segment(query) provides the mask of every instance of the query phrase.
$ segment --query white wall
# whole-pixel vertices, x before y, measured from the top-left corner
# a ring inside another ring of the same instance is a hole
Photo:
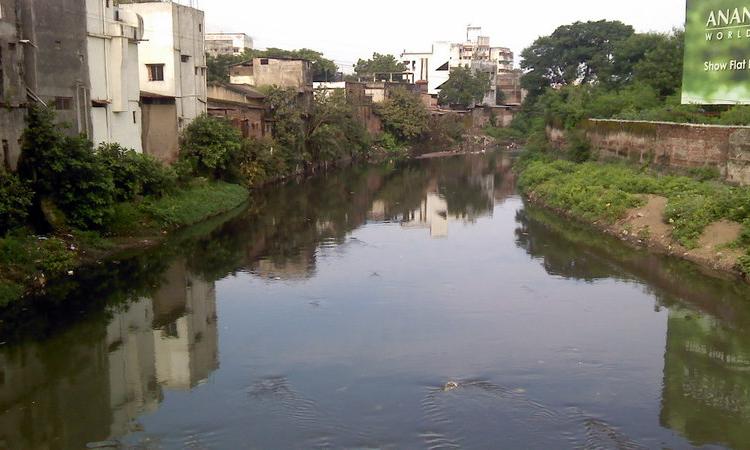
[[[138,43],[134,38],[142,33],[135,24],[127,24],[115,20],[115,8],[105,0],[86,0],[87,14],[87,49],[92,102],[98,106],[91,107],[92,129],[91,138],[95,145],[102,143],[118,143],[122,146],[142,152],[141,132],[141,112],[139,100],[138,63],[139,58]]]

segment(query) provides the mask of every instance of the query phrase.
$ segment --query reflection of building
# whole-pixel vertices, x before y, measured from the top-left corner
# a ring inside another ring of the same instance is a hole
[[[435,193],[428,193],[420,208],[412,212],[409,216],[404,218],[402,225],[407,228],[429,228],[431,237],[446,237],[448,234],[448,205],[445,199]]]
[[[154,318],[153,338],[155,342],[156,376],[160,384],[171,389],[190,389],[206,379],[218,366],[218,340],[215,285],[189,273],[182,262],[171,267],[166,274],[167,282],[154,296],[154,310],[159,313]]]
[[[723,444],[735,448],[745,447],[750,440],[750,353],[750,337],[737,330],[726,329],[714,318],[672,308],[669,315],[664,374],[664,386],[661,417],[661,424],[679,433],[698,446],[710,444]]]
[[[139,299],[114,312],[112,319],[106,324],[100,316],[79,324],[60,335],[42,342],[0,350],[0,448],[86,448],[87,443],[116,438],[131,431],[137,416],[158,408],[163,396],[162,389],[188,389],[196,385],[218,367],[218,340],[214,286],[187,271],[183,263],[177,263],[167,272],[165,282],[152,300],[145,298]]]

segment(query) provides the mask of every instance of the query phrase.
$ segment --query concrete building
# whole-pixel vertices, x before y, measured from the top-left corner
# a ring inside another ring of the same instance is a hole
[[[247,50],[253,49],[253,41],[251,37],[243,33],[206,33],[205,40],[205,48],[208,55],[215,57],[225,55],[231,55],[236,56],[241,55]]]
[[[20,140],[23,132],[27,95],[25,81],[22,76],[24,63],[24,54],[16,18],[19,12],[16,0],[0,0],[0,144],[0,166],[6,170],[14,170],[20,151]]]
[[[143,115],[143,130],[142,141],[144,151],[166,162],[173,162],[179,154],[179,135],[195,118],[207,112],[206,79],[207,72],[204,39],[204,12],[197,9],[171,2],[152,1],[120,5],[123,9],[139,14],[145,23],[144,40],[139,47],[140,65],[139,69]]]
[[[430,52],[410,52],[404,51],[401,55],[401,60],[414,75],[416,82],[427,82],[427,93],[433,97],[437,97],[443,84],[448,80],[451,70],[458,67],[469,68],[476,72],[484,72],[490,74],[492,86],[481,103],[486,106],[496,106],[497,76],[513,69],[513,53],[507,47],[492,47],[488,36],[481,36],[481,28],[468,26],[466,40],[460,43],[441,41],[433,43]]]
[[[233,126],[239,130],[244,137],[260,138],[271,133],[270,126],[265,120],[265,107],[264,103],[265,95],[249,86],[217,83],[210,83],[208,87],[208,114],[215,117],[221,117],[231,122]]]
[[[313,88],[313,80],[312,63],[308,60],[293,58],[253,58],[253,59],[231,66],[229,70],[231,84],[242,84],[254,87],[269,86],[274,86],[297,89],[300,93],[311,93]]]
[[[95,145],[102,143],[118,143],[127,148],[142,152],[142,136],[139,76],[139,59],[138,42],[143,39],[144,27],[142,18],[133,12],[112,6],[112,2],[108,0],[86,0],[87,20],[87,52],[91,86],[91,139]]]

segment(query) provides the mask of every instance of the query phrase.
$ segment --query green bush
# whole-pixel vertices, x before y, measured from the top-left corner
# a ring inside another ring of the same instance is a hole
[[[569,158],[576,163],[581,163],[591,159],[591,144],[584,130],[578,129],[566,131],[566,150]]]
[[[0,171],[0,237],[10,230],[24,225],[28,216],[30,208],[33,202],[33,193],[26,183],[22,182],[16,175],[7,173]]]
[[[142,196],[162,196],[175,188],[176,182],[176,175],[174,170],[165,166],[150,155],[140,154],[131,149],[126,149],[117,144],[101,144],[97,150],[97,155],[112,174],[115,190],[115,197],[118,202],[130,201]]]
[[[242,138],[238,131],[234,128],[227,121],[209,116],[204,114],[192,121],[185,131],[181,148],[180,158],[189,163],[195,175],[209,177],[217,180],[221,179],[233,181],[237,178],[236,167],[236,162],[242,147]]]
[[[115,189],[111,174],[103,162],[94,154],[92,143],[82,136],[65,136],[54,124],[53,112],[36,107],[29,110],[28,125],[23,137],[22,153],[19,162],[18,172],[20,177],[30,185],[38,199],[50,198],[66,215],[69,225],[83,229],[100,228],[105,222],[113,206]]]

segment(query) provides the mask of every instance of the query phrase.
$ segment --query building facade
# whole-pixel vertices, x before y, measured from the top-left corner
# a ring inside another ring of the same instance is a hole
[[[90,89],[91,107],[91,139],[95,145],[102,143],[118,143],[127,148],[142,152],[142,114],[140,105],[139,60],[138,42],[143,39],[144,26],[142,18],[133,12],[114,7],[110,0],[86,0],[87,10],[87,52],[91,85]]]
[[[14,170],[21,148],[20,142],[24,127],[24,122],[27,98],[26,85],[22,76],[24,61],[24,55],[23,46],[20,42],[21,38],[17,24],[17,15],[20,11],[16,7],[16,0],[0,0],[0,144],[0,166],[5,170]]]
[[[253,58],[253,59],[231,66],[229,71],[231,84],[242,84],[254,87],[269,86],[275,86],[285,88],[293,88],[302,93],[312,92],[313,80],[312,64],[309,60],[290,58]]]
[[[120,5],[123,9],[136,13],[142,17],[145,25],[144,39],[139,48],[139,72],[143,117],[143,127],[142,142],[144,151],[166,162],[175,162],[179,153],[179,136],[194,119],[207,112],[207,72],[204,39],[204,12],[197,9],[171,2],[152,1]]]
[[[444,83],[448,80],[451,70],[460,67],[470,68],[472,71],[490,74],[491,86],[481,104],[485,106],[495,106],[497,94],[497,79],[499,75],[513,70],[513,54],[511,50],[505,47],[495,47],[491,46],[490,38],[481,34],[481,28],[469,26],[467,30],[466,42],[458,43],[442,41],[433,43],[431,50],[427,52],[410,52],[404,51],[401,55],[401,60],[413,74],[416,82],[427,83],[427,93],[433,97],[437,97]]]
[[[224,55],[235,56],[241,55],[247,50],[253,49],[253,41],[251,37],[243,33],[207,33],[205,37],[205,48],[208,55],[215,57]]]
[[[246,85],[236,85],[216,83],[210,83],[208,87],[208,114],[215,117],[219,117],[227,120],[246,138],[260,138],[270,133],[269,125],[265,120],[265,108],[264,103],[265,95],[258,91]]]

